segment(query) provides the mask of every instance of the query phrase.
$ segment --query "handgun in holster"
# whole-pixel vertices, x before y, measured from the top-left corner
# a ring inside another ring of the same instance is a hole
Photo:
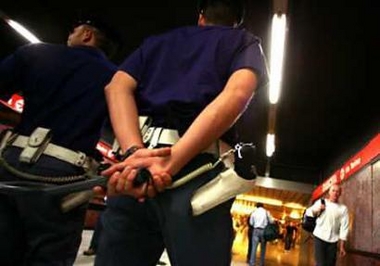
[[[234,154],[234,168],[226,168],[216,177],[204,185],[198,188],[191,199],[192,212],[194,216],[200,215],[222,203],[237,196],[238,195],[250,191],[255,185],[255,179],[257,175],[255,167],[251,164],[252,158],[255,152],[255,147],[250,143],[238,143],[233,150]]]

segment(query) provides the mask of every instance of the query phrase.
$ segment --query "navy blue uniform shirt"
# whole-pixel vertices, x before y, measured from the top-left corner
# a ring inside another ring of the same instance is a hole
[[[229,77],[234,71],[244,68],[249,68],[256,72],[260,79],[267,76],[265,61],[259,39],[252,34],[245,30],[222,26],[189,26],[176,29],[160,35],[150,37],[120,65],[119,69],[126,72],[135,78],[139,84],[136,93],[136,100],[140,115],[148,115],[152,117],[155,125],[171,128],[178,129],[182,135],[195,118],[223,89]]]
[[[66,147],[73,150],[79,150],[91,156],[95,150],[96,144],[99,139],[102,125],[107,113],[106,102],[104,92],[104,88],[111,79],[117,68],[113,63],[109,61],[101,51],[91,47],[83,46],[69,47],[62,45],[41,43],[22,46],[0,63],[0,94],[8,96],[20,90],[25,102],[21,123],[15,127],[15,131],[24,135],[30,135],[36,127],[44,127],[52,130],[52,143]]]

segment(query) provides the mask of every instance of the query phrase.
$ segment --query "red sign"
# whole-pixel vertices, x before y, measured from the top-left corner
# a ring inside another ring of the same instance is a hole
[[[0,103],[1,103],[5,106],[19,113],[22,113],[24,105],[24,101],[23,97],[18,94],[13,94],[11,98],[7,101],[4,101],[0,99]]]
[[[18,94],[13,94],[11,98],[7,101],[4,101],[0,99],[0,103],[18,113],[22,113],[24,105],[24,100],[22,96]],[[106,143],[101,141],[99,141],[96,147],[104,157],[112,161],[116,162],[116,160],[111,147]]]
[[[377,134],[364,148],[349,160],[339,169],[331,176],[325,181],[315,189],[312,195],[312,199],[313,201],[317,199],[325,193],[332,184],[336,183],[340,183],[344,181],[350,177],[369,163],[380,154],[380,134]]]
[[[96,149],[106,158],[114,162],[116,162],[115,156],[113,152],[112,147],[111,147],[106,143],[102,141],[99,141],[97,144]]]

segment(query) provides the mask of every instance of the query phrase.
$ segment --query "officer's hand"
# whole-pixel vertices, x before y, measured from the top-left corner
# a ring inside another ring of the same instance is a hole
[[[155,197],[157,193],[162,191],[171,181],[171,176],[166,173],[155,174],[144,182],[138,185],[135,184],[135,179],[138,173],[139,169],[135,169],[130,167],[126,167],[122,172],[115,172],[110,178],[107,186],[109,191],[107,192],[109,196],[118,195],[128,195],[133,197],[143,202],[146,198],[150,198]]]
[[[146,185],[139,186],[137,187],[133,185],[133,180],[136,175],[137,170],[129,167],[125,167],[122,171],[117,171],[113,173],[108,182],[107,187],[107,192],[108,196],[123,195],[128,195],[137,198],[137,199],[144,198],[147,192],[148,186]]]
[[[171,148],[169,147],[165,147],[163,148],[151,149],[147,149],[143,148],[138,150],[125,160],[123,162],[117,163],[111,166],[105,170],[101,172],[101,175],[106,176],[111,176],[113,173],[123,171],[124,168],[129,165],[133,165],[136,164],[136,160],[138,161],[141,159],[155,157],[162,157],[169,156],[171,153]]]

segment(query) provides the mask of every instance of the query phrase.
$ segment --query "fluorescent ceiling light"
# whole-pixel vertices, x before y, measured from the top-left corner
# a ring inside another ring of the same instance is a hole
[[[286,20],[286,14],[274,14],[272,21],[271,39],[270,60],[270,71],[269,94],[269,100],[271,104],[276,104],[279,98],[282,80],[283,63],[285,42]]]
[[[271,157],[273,154],[275,150],[275,135],[273,134],[267,134],[266,145],[266,153],[267,157]]]
[[[9,19],[5,19],[6,22],[15,30],[21,35],[29,41],[29,42],[34,43],[40,43],[41,41],[34,35],[28,30],[23,26],[17,22],[13,20]]]

